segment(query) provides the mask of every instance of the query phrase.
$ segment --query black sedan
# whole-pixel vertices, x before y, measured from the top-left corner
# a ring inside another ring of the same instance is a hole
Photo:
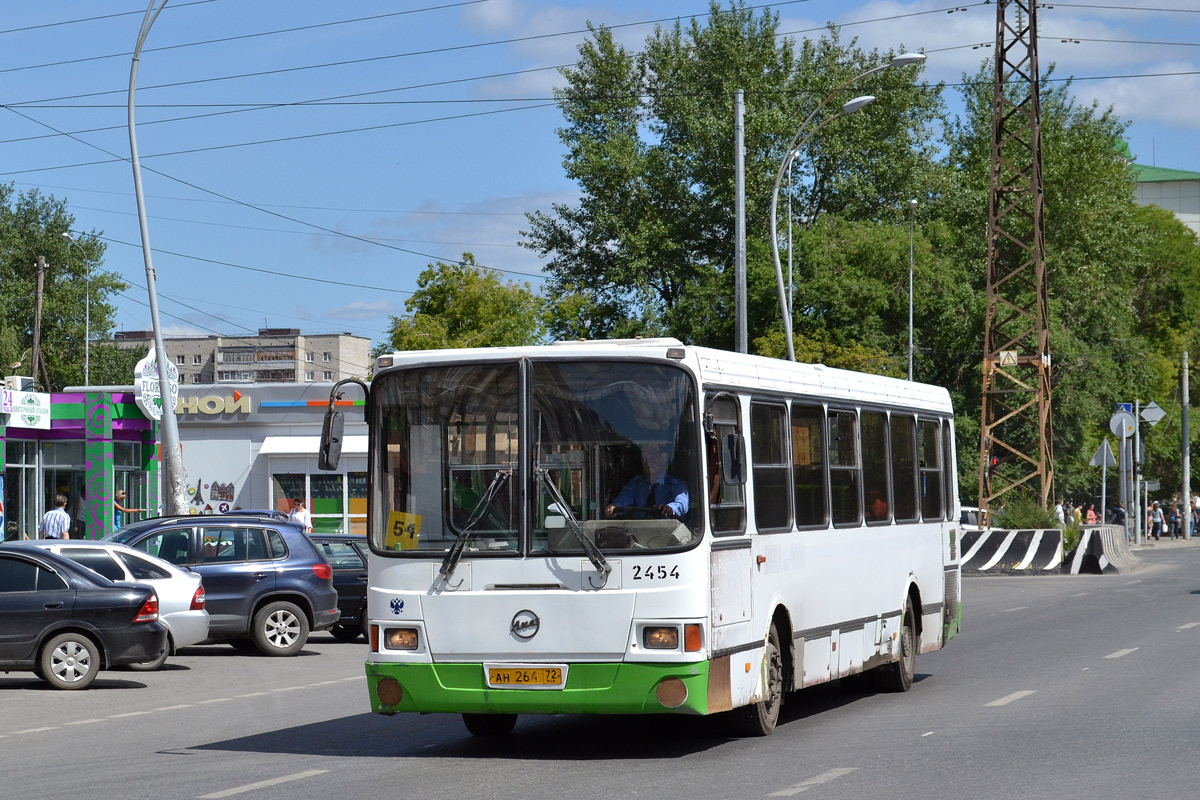
[[[338,606],[341,612],[338,624],[331,629],[332,635],[343,641],[352,641],[361,635],[369,639],[367,616],[367,564],[369,549],[366,536],[359,534],[314,534],[308,535],[331,565],[333,572],[333,583],[338,595]]]
[[[74,690],[87,688],[101,669],[158,659],[167,646],[167,627],[159,620],[158,599],[153,587],[132,583],[114,582],[62,556],[17,542],[0,544],[0,671],[31,671],[56,688]]]

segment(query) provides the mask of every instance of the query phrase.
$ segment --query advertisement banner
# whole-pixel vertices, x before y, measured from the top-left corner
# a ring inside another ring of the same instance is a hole
[[[51,406],[49,393],[25,392],[10,392],[12,396],[12,408],[7,423],[8,427],[41,430],[51,430]]]

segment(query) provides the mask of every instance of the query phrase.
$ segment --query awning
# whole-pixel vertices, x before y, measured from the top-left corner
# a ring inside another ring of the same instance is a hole
[[[320,445],[320,436],[266,436],[259,450],[259,455],[290,455],[317,456]],[[342,453],[346,455],[366,455],[368,451],[368,437],[364,435],[352,435],[343,437],[342,446]]]

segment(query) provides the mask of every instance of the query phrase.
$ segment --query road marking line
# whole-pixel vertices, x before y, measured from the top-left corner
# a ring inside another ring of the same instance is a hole
[[[154,709],[155,712],[176,710],[188,708],[192,707],[192,704],[181,704],[183,705],[178,705],[158,708]]]
[[[997,707],[1006,705],[1015,701],[1034,694],[1035,690],[1021,690],[1013,693],[1009,695],[985,704],[985,707]]]
[[[148,711],[138,711],[136,712],[128,712],[120,714],[112,715],[109,719],[117,719],[130,717],[142,715],[147,715],[153,712]]]
[[[1006,613],[1025,610],[1029,607],[1021,606],[1020,607],[1016,607],[1003,610],[1002,613]]]
[[[1104,658],[1109,659],[1113,659],[1122,657],[1131,653],[1135,652],[1138,648],[1130,648],[1117,651],[1104,657]]]
[[[1079,592],[1081,593],[1072,594],[1071,597],[1081,597],[1085,596],[1089,594],[1089,592]]]
[[[81,725],[101,722],[105,721],[102,719],[94,718],[92,719],[87,719],[72,721],[65,724],[69,725]]]
[[[1181,626],[1176,630],[1185,630],[1200,626],[1200,622],[1194,622],[1188,623]]]
[[[792,787],[771,793],[769,796],[778,797],[791,796],[831,781],[857,770],[857,768],[836,768],[808,779]]]
[[[932,735],[933,735],[933,732],[931,731],[924,734],[922,734],[922,738]]]
[[[268,692],[256,692],[252,693],[248,693],[236,696],[238,699],[243,698],[264,696],[270,693]]]
[[[50,726],[48,727],[33,728],[15,731],[10,735],[17,735],[31,733],[43,732],[56,730],[58,726]]]
[[[233,698],[223,697],[225,698],[218,698],[201,701],[200,700],[199,704],[209,704],[214,703],[227,702]]]
[[[1142,582],[1141,579],[1136,579],[1134,580],[1129,581],[1124,585],[1129,586],[1139,584]]]
[[[230,789],[199,796],[199,800],[213,800],[285,783],[310,777],[328,772],[328,770],[311,770],[303,772],[258,782]]]
[[[304,686],[290,686],[288,687],[282,687],[272,690],[273,693],[278,692],[283,692],[292,691],[305,688]]]

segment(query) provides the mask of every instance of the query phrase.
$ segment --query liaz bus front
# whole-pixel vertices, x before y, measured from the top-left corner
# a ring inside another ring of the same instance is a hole
[[[649,342],[635,347],[584,345],[399,354],[381,359],[369,390],[370,482],[369,654],[366,669],[373,712],[460,712],[473,733],[505,733],[520,713],[709,713],[710,598],[702,458],[706,441],[695,375],[681,347]]]

